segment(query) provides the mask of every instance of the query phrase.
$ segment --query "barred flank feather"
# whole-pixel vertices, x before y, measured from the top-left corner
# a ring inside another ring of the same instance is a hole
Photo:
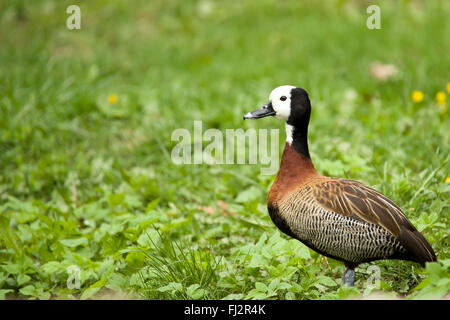
[[[395,237],[396,241],[403,247],[401,252],[394,251],[394,256],[397,254],[403,256],[405,249],[407,254],[407,260],[412,260],[423,264],[427,261],[436,261],[436,257],[434,252],[428,242],[423,236],[411,223],[399,207],[391,200],[377,191],[364,185],[359,182],[351,180],[330,178],[330,179],[314,188],[315,198],[323,207],[347,217],[364,221],[364,222],[377,225]]]

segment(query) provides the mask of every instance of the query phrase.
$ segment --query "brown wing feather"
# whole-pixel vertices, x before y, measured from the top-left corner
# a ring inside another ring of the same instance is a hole
[[[366,222],[380,225],[386,230],[398,238],[400,242],[412,255],[414,260],[423,264],[426,261],[436,261],[436,257],[432,248],[423,236],[411,223],[399,207],[391,200],[377,191],[357,181],[342,179],[331,179],[317,185],[314,192],[315,198],[325,209]]]

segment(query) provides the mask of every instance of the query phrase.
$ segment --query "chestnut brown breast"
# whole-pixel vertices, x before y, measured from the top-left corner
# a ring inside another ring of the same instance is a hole
[[[277,176],[271,187],[268,197],[268,205],[275,205],[282,201],[289,193],[300,188],[304,185],[318,179],[324,179],[316,171],[311,160],[300,154],[288,143],[286,143],[282,156],[280,168]]]

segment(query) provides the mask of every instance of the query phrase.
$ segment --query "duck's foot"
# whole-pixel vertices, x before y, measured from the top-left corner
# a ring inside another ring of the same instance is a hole
[[[346,267],[346,268],[342,275],[342,284],[347,286],[352,287],[354,286],[355,278],[355,272],[353,268]]]

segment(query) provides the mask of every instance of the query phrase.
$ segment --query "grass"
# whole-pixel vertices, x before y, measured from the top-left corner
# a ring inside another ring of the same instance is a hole
[[[173,298],[186,299],[197,299],[215,297],[216,295],[215,289],[217,289],[219,262],[210,250],[204,251],[199,251],[189,247],[187,243],[181,244],[164,236],[159,234],[158,242],[154,242],[149,235],[149,239],[153,250],[143,251],[146,257],[145,264],[147,266],[140,270],[141,286],[145,288],[144,293],[148,298],[169,299]],[[206,286],[209,290],[202,289]]]
[[[271,89],[282,84],[302,85],[310,94],[313,109],[309,133],[311,155],[320,174],[356,179],[370,185],[393,199],[431,243],[441,261],[422,268],[412,262],[382,261],[375,263],[381,270],[380,291],[388,297],[443,298],[449,291],[449,167],[449,112],[435,101],[436,92],[443,91],[450,80],[449,2],[445,1],[380,1],[382,25],[380,31],[365,28],[367,3],[360,1],[293,1],[259,0],[218,2],[214,1],[136,1],[132,7],[127,1],[80,1],[82,30],[66,29],[66,7],[74,1],[34,1],[27,4],[9,0],[0,3],[0,56],[0,276],[0,298],[53,299],[101,298],[109,292],[151,299],[341,299],[366,296],[376,291],[367,286],[369,263],[358,267],[356,288],[340,288],[341,263],[323,257],[280,233],[269,219],[265,205],[267,193],[274,176],[260,176],[260,165],[174,165],[169,157],[172,149],[171,133],[178,128],[193,130],[193,120],[201,120],[206,128],[280,128],[280,149],[284,138],[283,123],[274,120],[242,121],[242,115],[265,103]],[[370,76],[370,66],[376,61],[397,66],[398,73],[384,82]],[[71,265],[80,269],[80,288],[68,288]],[[424,101],[416,103],[411,98],[413,89],[424,92]]]

